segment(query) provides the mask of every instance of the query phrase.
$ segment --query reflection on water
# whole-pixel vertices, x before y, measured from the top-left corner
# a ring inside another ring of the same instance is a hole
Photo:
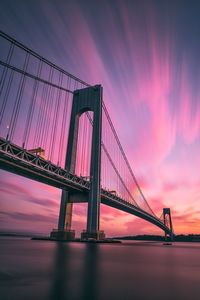
[[[90,244],[80,245],[82,261],[79,256],[77,263],[69,259],[73,256],[73,247],[66,247],[66,244],[62,243],[55,243],[55,254],[54,258],[55,266],[53,267],[54,271],[52,278],[52,290],[51,288],[49,299],[53,300],[58,298],[58,300],[67,298],[68,299],[98,299],[98,290],[97,286],[98,282],[97,266],[98,262],[98,245],[94,244]],[[74,244],[74,248],[77,250],[79,244]]]
[[[162,243],[144,242],[126,242],[122,244],[101,244],[61,243],[42,241],[33,241],[26,239],[0,238],[0,300],[25,299],[43,299],[57,300],[66,299],[87,299],[102,300],[140,299],[138,300],[155,299],[199,300],[200,284],[200,244],[191,244],[177,243],[172,246],[163,246]]]
[[[50,292],[50,299],[63,299],[65,294],[67,295],[67,283],[68,285],[67,278],[67,272],[69,271],[69,267],[67,263],[69,259],[69,251],[68,247],[66,250],[64,243],[59,243],[57,245],[56,243],[55,256],[54,260],[55,262],[54,270],[52,278],[52,289]]]
[[[85,257],[83,270],[82,274],[83,282],[82,289],[82,293],[83,299],[97,299],[99,294],[98,289],[98,281],[99,277],[98,270],[98,259],[99,261],[98,254],[98,245],[96,244],[86,244],[85,251]],[[80,297],[81,299],[81,294]]]

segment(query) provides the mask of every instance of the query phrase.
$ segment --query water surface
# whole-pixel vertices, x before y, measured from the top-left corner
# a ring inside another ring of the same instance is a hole
[[[37,241],[24,238],[12,238],[0,237],[0,300],[24,299],[29,300],[33,299],[42,300],[65,299],[124,300],[134,299],[137,300],[163,300],[167,299],[188,300],[200,300],[200,244],[196,243],[175,243],[171,246],[165,246],[159,242],[142,242],[134,241],[129,242],[125,241],[121,244],[95,244],[73,243],[61,243],[46,241]]]

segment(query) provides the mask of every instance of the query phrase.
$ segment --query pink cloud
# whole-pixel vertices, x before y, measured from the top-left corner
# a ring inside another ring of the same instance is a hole
[[[196,95],[196,99],[193,99],[193,93],[189,75],[189,72],[185,59],[183,59],[180,76],[181,76],[180,83],[180,96],[179,94],[180,100],[180,113],[178,119],[178,129],[180,133],[184,139],[187,143],[192,143],[200,134],[200,106],[199,102],[200,96],[200,90]],[[196,104],[196,108],[192,107],[193,100]]]

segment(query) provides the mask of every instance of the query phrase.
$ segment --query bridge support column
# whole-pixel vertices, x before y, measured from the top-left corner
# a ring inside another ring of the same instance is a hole
[[[169,239],[167,238],[169,237],[172,242],[173,240],[174,235],[173,230],[172,221],[170,208],[163,208],[163,214],[164,220],[164,224],[167,225],[167,221],[169,221],[169,223],[170,233],[165,232],[165,240]],[[170,220],[167,220],[167,216],[168,218]]]
[[[81,236],[82,240],[86,240],[90,239],[101,240],[105,238],[104,232],[99,230],[100,224],[100,197],[101,199],[100,190],[100,171],[101,165],[100,167],[101,161],[101,115],[97,114],[96,119],[94,114],[93,134],[92,141],[91,165],[90,175],[91,177],[91,185],[88,202],[87,225],[87,230],[82,232]]]
[[[87,226],[87,230],[82,232],[81,236],[82,240],[94,239],[97,240],[104,239],[105,237],[104,232],[99,230],[100,206],[101,193],[100,192],[101,187],[100,182],[101,178],[101,150],[102,128],[102,88],[99,86],[95,86],[91,91],[90,98],[91,104],[91,109],[93,112],[93,124],[92,143],[91,156],[90,173],[91,183],[88,202]]]
[[[50,236],[52,239],[61,240],[74,240],[75,236],[75,231],[73,230],[71,230],[72,214],[73,205],[74,204],[69,202],[69,196],[70,198],[68,191],[62,190],[61,202],[60,207],[59,219],[58,224],[58,229],[51,232]]]

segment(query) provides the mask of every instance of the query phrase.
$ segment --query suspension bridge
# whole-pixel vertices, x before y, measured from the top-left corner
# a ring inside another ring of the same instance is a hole
[[[0,168],[13,173],[62,189],[62,193],[58,221],[58,228],[50,233],[53,239],[74,239],[75,233],[71,227],[73,212],[73,203],[88,202],[87,227],[82,233],[82,239],[104,239],[105,235],[100,229],[100,204],[102,203],[148,221],[162,229],[166,235],[173,236],[172,220],[169,208],[164,208],[161,217],[157,217],[149,205],[137,181],[123,149],[103,99],[103,89],[101,85],[93,86],[67,72],[0,30]]]

